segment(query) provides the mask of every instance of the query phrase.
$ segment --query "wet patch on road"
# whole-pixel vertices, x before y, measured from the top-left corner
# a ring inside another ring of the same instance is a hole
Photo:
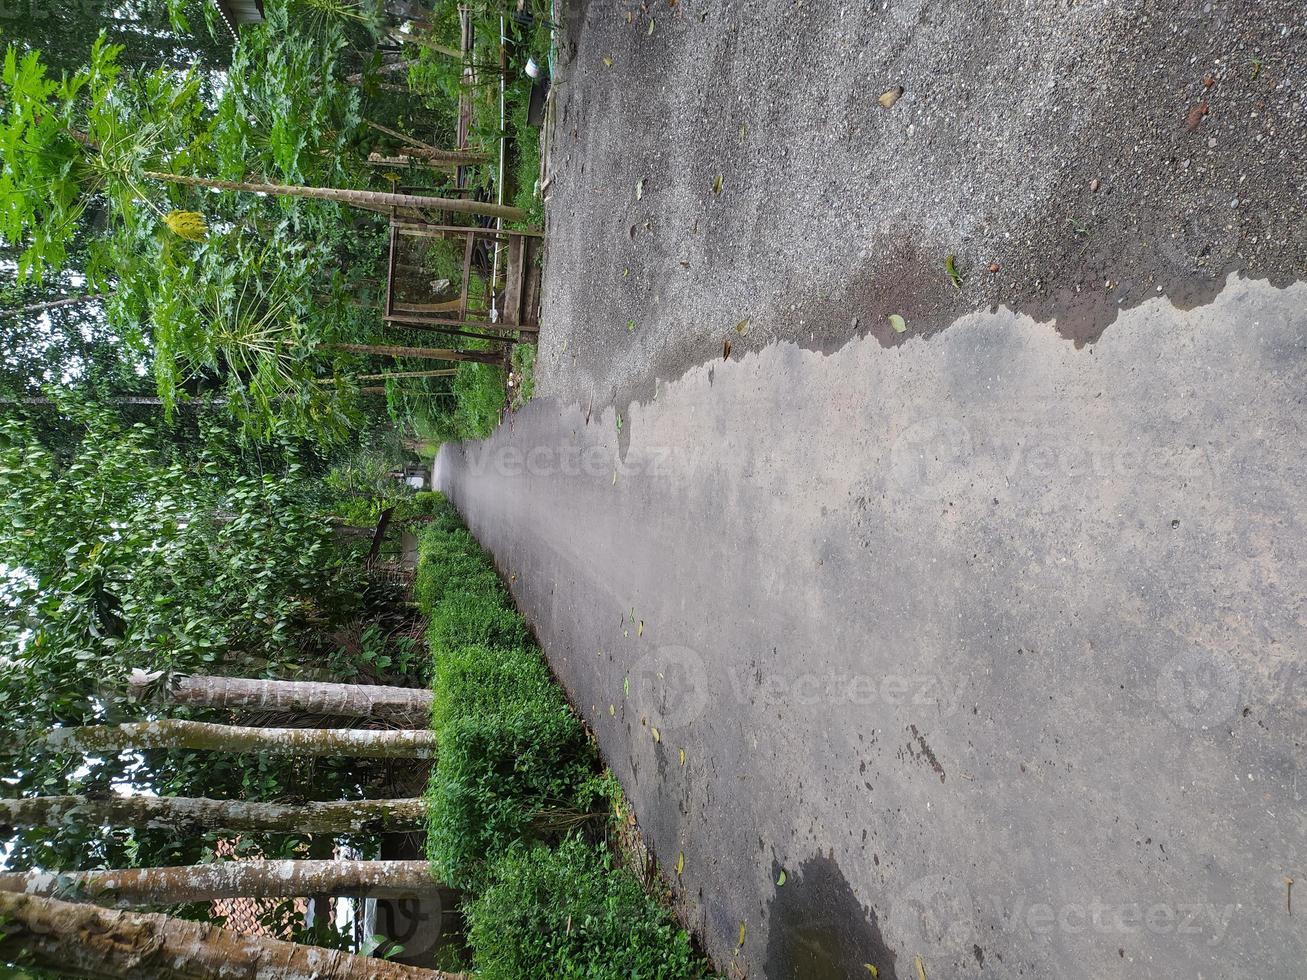
[[[769,907],[769,930],[763,971],[769,980],[828,980],[839,977],[873,976],[867,965],[874,966],[879,980],[896,980],[895,954],[888,949],[882,936],[875,912],[861,905],[834,857],[817,854],[803,862],[797,871],[785,872],[784,884],[777,887]],[[776,863],[773,868],[774,881],[778,879],[783,869]]]

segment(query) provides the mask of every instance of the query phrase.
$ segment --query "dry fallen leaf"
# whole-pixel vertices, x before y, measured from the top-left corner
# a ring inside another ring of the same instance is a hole
[[[727,338],[723,344],[723,359],[728,360],[730,356],[732,348],[731,341]]]
[[[679,753],[679,763],[682,768],[686,765],[686,754],[684,749],[681,749]]]
[[[745,921],[741,920],[739,928],[737,948],[743,947],[745,941],[746,929]]]
[[[661,737],[658,727],[651,727],[651,732],[654,743],[660,743]]]
[[[644,627],[643,620],[640,620],[638,626],[637,636],[642,636]]]
[[[878,100],[880,105],[886,109],[892,108],[897,101],[904,93],[904,88],[901,86],[894,86],[881,95]]]
[[[1208,105],[1205,101],[1201,101],[1190,109],[1186,119],[1186,126],[1188,130],[1192,131],[1198,128],[1209,111]]]
[[[614,63],[613,57],[607,56],[602,59],[605,66],[611,68]]]
[[[647,33],[648,37],[653,35],[655,27],[655,21],[651,16],[649,23]]]
[[[915,965],[919,980],[927,980],[922,959],[920,955],[915,955]]]
[[[641,178],[636,185],[636,199],[641,200],[643,196],[645,183],[645,179]]]
[[[746,334],[750,325],[751,320],[747,318],[738,322],[735,327],[736,333],[742,336]]]
[[[675,869],[678,877],[682,875],[684,867],[684,856],[683,852],[678,853],[678,858]]]
[[[615,716],[615,705],[611,704],[609,706],[609,712],[610,716]]]

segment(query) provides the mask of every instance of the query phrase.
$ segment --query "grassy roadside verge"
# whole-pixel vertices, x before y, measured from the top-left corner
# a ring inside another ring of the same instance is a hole
[[[422,535],[415,593],[427,620],[434,665],[433,728],[437,735],[438,759],[428,791],[428,851],[436,877],[464,891],[471,967],[486,980],[541,980],[579,976],[601,980],[683,980],[710,976],[708,964],[694,952],[689,935],[615,858],[616,820],[622,810],[620,787],[603,768],[593,742],[572,710],[491,563],[451,506],[441,498]]]

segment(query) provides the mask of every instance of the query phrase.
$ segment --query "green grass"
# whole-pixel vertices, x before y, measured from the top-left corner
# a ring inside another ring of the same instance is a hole
[[[428,791],[428,852],[437,878],[464,891],[474,969],[484,978],[640,978],[676,980],[706,976],[707,964],[694,954],[689,937],[628,870],[614,864],[605,840],[620,788],[602,766],[592,741],[568,704],[491,562],[446,500],[423,500],[433,515],[421,535],[415,594],[428,621],[434,668],[432,725],[440,748]]]

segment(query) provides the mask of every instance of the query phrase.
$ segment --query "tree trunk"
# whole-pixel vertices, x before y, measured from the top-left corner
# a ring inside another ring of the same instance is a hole
[[[125,406],[162,406],[165,401],[159,396],[119,396],[106,399],[101,404]],[[202,402],[190,400],[176,402],[174,407],[181,410],[193,409],[197,410],[225,406],[229,400],[225,398],[217,398]],[[57,399],[41,396],[27,396],[15,398],[0,398],[0,404],[51,405],[57,404]]]
[[[464,361],[499,365],[503,364],[503,355],[480,351],[462,351],[447,349],[417,348],[385,345],[343,344],[327,344],[321,346],[326,349],[355,353],[376,354],[398,357],[408,357],[433,360]]]
[[[518,208],[464,199],[455,199],[362,190],[227,181],[193,176],[147,171],[144,175],[149,178],[181,185],[242,192],[317,199],[374,209],[407,208],[441,210],[498,217],[511,221],[525,220],[527,212]]]
[[[5,924],[0,934],[0,961],[18,961],[89,980],[232,980],[236,978],[267,980],[464,980],[463,976],[434,971],[336,951],[255,936],[246,936],[212,925],[158,914],[121,912],[34,896],[0,894],[0,918]]]
[[[366,162],[369,166],[405,169],[420,167],[427,171],[433,170],[452,173],[459,166],[455,162],[404,156],[389,157],[373,152],[368,155]]]
[[[457,375],[457,369],[441,369],[428,371],[390,372],[386,373],[359,375],[355,380],[362,381],[382,381],[405,378],[426,378],[447,377]]]
[[[490,154],[476,151],[464,150],[443,150],[414,137],[370,120],[364,119],[367,125],[408,145],[410,149],[400,152],[415,156],[423,156],[429,159],[445,159],[468,163],[489,162],[491,158]]]
[[[0,873],[0,891],[63,898],[74,896],[102,905],[122,908],[207,902],[235,898],[283,899],[311,894],[400,898],[438,891],[451,907],[457,900],[456,893],[435,883],[428,861],[268,860],[231,860],[202,865],[57,873],[50,872]]]
[[[418,62],[410,60],[401,60],[395,61],[383,64],[375,70],[374,75],[387,75],[402,71],[406,71]],[[348,84],[356,86],[361,84],[365,78],[365,74],[361,71],[347,76],[345,80]]]
[[[463,52],[450,46],[442,45],[435,41],[416,34],[397,31],[391,31],[386,35],[389,39],[398,43],[411,43],[455,59],[462,59]]]
[[[210,831],[330,834],[404,832],[422,829],[425,817],[425,803],[420,799],[406,799],[312,802],[298,806],[195,798],[114,795],[102,800],[79,796],[32,797],[0,800],[0,827],[57,827],[72,821],[93,826],[170,830],[180,835]]]
[[[343,729],[313,729],[241,727],[171,719],[107,726],[55,728],[47,736],[47,746],[57,750],[95,754],[161,749],[209,750],[236,753],[266,753],[365,758],[403,758],[434,759],[437,751],[431,731],[394,731]]]
[[[0,311],[0,317],[28,314],[42,313],[57,308],[63,308],[103,300],[111,297],[113,293],[102,293],[90,294],[34,304],[13,309]]]
[[[140,699],[152,694],[165,703],[209,708],[289,711],[301,714],[324,715],[386,721],[408,728],[426,728],[429,724],[433,693],[428,689],[373,685],[285,681],[212,676],[175,676],[167,679],[156,692],[151,689],[160,675],[134,670],[130,683],[133,695]]]
[[[490,154],[481,152],[466,150],[449,150],[430,147],[414,147],[400,150],[398,155],[402,157],[412,157],[434,161],[441,161],[462,164],[490,163],[491,158]]]

